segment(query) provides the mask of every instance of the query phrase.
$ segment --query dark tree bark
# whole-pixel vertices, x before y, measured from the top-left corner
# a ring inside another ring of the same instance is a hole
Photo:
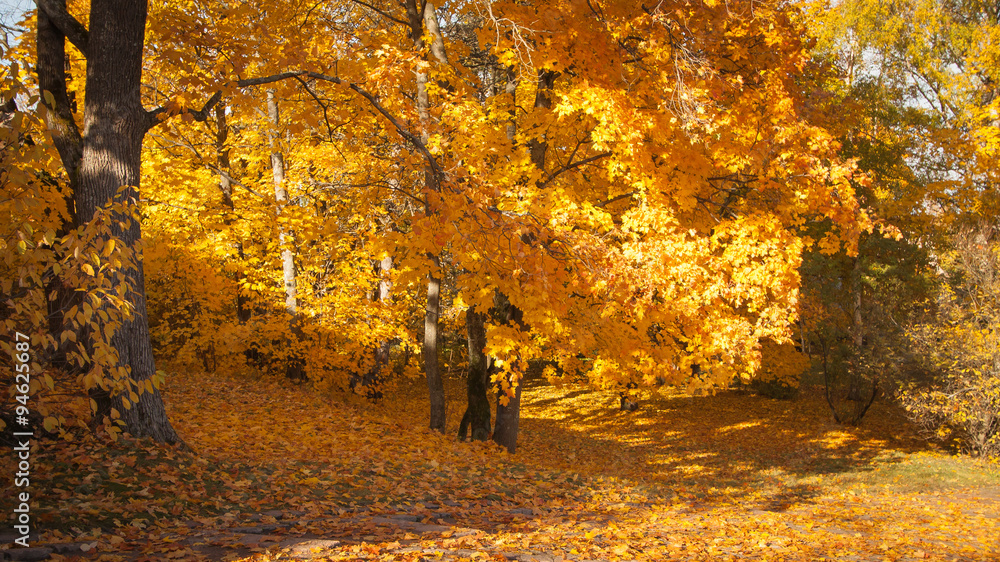
[[[466,316],[469,362],[467,377],[467,392],[468,406],[460,424],[458,436],[459,440],[465,440],[470,429],[472,440],[483,441],[488,440],[490,433],[490,406],[487,394],[490,362],[485,353],[486,336],[484,315],[469,307]]]
[[[539,71],[538,86],[534,103],[534,107],[538,108],[551,109],[552,104],[551,99],[551,93],[557,73],[547,70]],[[530,140],[528,144],[531,162],[539,169],[544,172],[546,156],[548,145],[545,139],[545,135],[543,133],[540,137]]]
[[[110,201],[137,201],[139,197],[140,164],[142,141],[146,132],[155,122],[141,105],[140,87],[147,2],[138,0],[94,0],[91,5],[89,37],[85,51],[87,58],[86,94],[78,176],[74,192],[77,226],[83,227]],[[118,366],[127,370],[132,380],[140,384],[155,375],[155,369],[149,333],[141,255],[136,255],[136,269],[119,274],[119,282],[126,282],[133,288],[127,296],[134,308],[132,319],[125,321],[112,338],[111,343],[118,355]],[[139,393],[138,400],[125,407],[122,394],[100,391],[94,397],[98,405],[97,419],[115,407],[121,415],[125,431],[133,435],[171,443],[180,441],[167,418],[160,392],[155,390]],[[118,221],[111,221],[110,232],[130,249],[137,249],[141,236],[138,221],[124,220],[124,229]],[[51,76],[41,77],[53,71],[53,67],[39,68],[40,83],[51,84]],[[50,43],[45,49],[57,49],[52,43],[62,39],[50,33],[38,39]],[[71,150],[63,162],[69,174],[75,174]]]
[[[505,395],[503,388],[498,388],[496,421],[494,428],[493,441],[507,449],[510,454],[515,453],[519,431],[519,424],[522,384],[521,380],[513,375],[508,375],[508,384],[513,390],[513,395]],[[527,328],[523,322],[521,310],[511,304],[507,296],[497,291],[495,295],[493,312],[498,322],[509,325],[513,324],[523,330]],[[507,403],[503,404],[506,397]]]
[[[502,397],[498,397],[496,421],[493,438],[494,442],[506,448],[508,452],[512,454],[516,452],[517,440],[519,432],[519,421],[522,386],[519,381],[514,390],[513,396],[508,396],[508,402],[505,406],[502,402]]]
[[[75,191],[82,154],[81,135],[73,114],[73,108],[67,87],[65,36],[45,10],[39,9],[37,17],[37,39],[36,50],[39,87],[43,93],[42,102],[46,107],[45,122],[69,178],[71,188]],[[68,227],[74,222],[75,206],[72,199],[72,195],[68,193],[66,203],[70,217]],[[66,12],[65,0],[51,0],[52,8]]]
[[[65,36],[45,10],[39,9],[37,17],[37,30],[36,53],[40,89],[43,93],[42,102],[45,107],[45,122],[70,180],[70,189],[66,190],[65,202],[68,216],[57,232],[57,236],[64,237],[75,225],[75,206],[72,195],[76,187],[81,157],[81,135],[73,114],[74,106],[67,89]],[[65,327],[65,312],[80,301],[77,292],[58,275],[53,274],[46,287],[48,323],[49,332],[59,344],[50,360],[53,365],[59,368],[69,367],[66,357],[70,347],[76,344],[69,340],[63,341],[60,336]],[[50,11],[66,11],[65,0],[50,0]]]

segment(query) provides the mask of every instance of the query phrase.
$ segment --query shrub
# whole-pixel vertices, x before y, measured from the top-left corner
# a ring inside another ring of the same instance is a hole
[[[1000,457],[1000,244],[997,240],[997,229],[991,225],[961,230],[954,238],[953,250],[940,259],[945,280],[937,300],[937,312],[932,321],[917,325],[910,331],[910,337],[931,376],[921,381],[911,381],[900,390],[899,398],[914,421],[932,437],[958,445],[971,454],[992,457]]]

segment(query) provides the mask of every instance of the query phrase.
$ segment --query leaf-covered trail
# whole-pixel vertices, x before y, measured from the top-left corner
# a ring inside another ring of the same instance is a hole
[[[360,560],[482,559],[677,560],[729,559],[984,560],[1000,557],[997,476],[971,462],[920,449],[900,418],[882,408],[874,411],[864,428],[847,430],[830,423],[823,403],[808,396],[789,403],[748,396],[668,397],[644,401],[639,411],[625,414],[614,410],[615,395],[529,383],[526,389],[520,450],[512,457],[490,445],[462,443],[424,429],[427,402],[418,383],[400,393],[402,398],[376,406],[327,397],[276,381],[198,374],[172,375],[164,395],[177,429],[197,454],[152,445],[99,447],[86,438],[77,443],[43,442],[36,452],[35,509],[42,526],[41,543],[81,542],[89,553],[124,560],[309,557],[313,559]],[[462,390],[454,380],[452,425],[457,425]]]

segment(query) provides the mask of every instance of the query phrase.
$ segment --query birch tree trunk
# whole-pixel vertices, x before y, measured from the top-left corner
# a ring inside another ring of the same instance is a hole
[[[297,316],[297,289],[294,253],[291,247],[291,237],[286,226],[282,225],[281,218],[288,201],[288,196],[285,184],[285,163],[283,153],[280,146],[280,136],[279,132],[280,120],[278,104],[273,91],[269,89],[267,96],[268,117],[271,128],[269,132],[269,137],[272,152],[270,157],[272,168],[275,198],[277,205],[276,213],[278,220],[279,243],[281,250],[282,273],[285,298],[285,309],[293,319]]]
[[[301,340],[301,329],[299,325],[296,271],[292,244],[293,240],[288,228],[281,220],[288,202],[288,194],[285,185],[285,160],[280,144],[280,119],[278,103],[273,90],[267,90],[267,104],[271,150],[270,156],[276,204],[276,217],[278,226],[279,246],[281,250],[282,276],[285,299],[285,309],[289,317],[289,339],[292,343],[288,351],[289,355],[286,359],[286,377],[299,381],[305,377],[302,361],[299,355],[296,344]]]

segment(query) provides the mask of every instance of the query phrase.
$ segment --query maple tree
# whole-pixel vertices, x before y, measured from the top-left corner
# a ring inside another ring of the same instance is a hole
[[[41,110],[66,173],[65,204],[52,210],[62,218],[57,230],[44,231],[41,239],[31,239],[32,247],[49,247],[44,277],[36,274],[28,286],[45,281],[46,300],[56,300],[69,289],[63,283],[70,279],[87,292],[65,313],[85,333],[73,354],[88,372],[81,378],[94,403],[96,420],[112,418],[132,434],[172,442],[178,440],[166,416],[159,393],[148,331],[141,258],[136,252],[140,234],[138,218],[133,211],[138,187],[141,144],[146,131],[156,123],[156,118],[142,107],[139,96],[146,10],[145,3],[94,2],[90,8],[91,32],[69,15],[64,2],[41,2],[36,23],[36,62]],[[68,39],[88,60],[81,123],[77,124],[68,90],[64,63]],[[32,334],[35,342],[56,348],[68,335],[56,314],[47,340],[44,332]],[[78,266],[87,277],[63,276],[57,263],[68,249],[85,261]],[[38,326],[37,316],[29,325]],[[21,239],[22,254],[27,241]]]
[[[515,450],[519,378],[530,361],[551,360],[550,377],[588,377],[600,386],[680,384],[690,389],[726,387],[735,375],[751,379],[759,366],[761,340],[787,341],[797,310],[799,254],[811,242],[801,227],[825,219],[834,224],[817,243],[825,249],[852,248],[867,219],[853,198],[852,164],[842,158],[813,97],[818,74],[790,9],[779,5],[662,5],[653,9],[619,3],[473,3],[448,6],[447,28],[429,2],[388,5],[351,3],[281,9],[264,1],[233,7],[208,3],[194,10],[154,2],[142,92],[155,117],[143,166],[145,219],[154,241],[147,254],[157,342],[208,367],[239,364],[241,354],[263,365],[276,360],[320,385],[341,386],[385,361],[388,341],[409,349],[417,333],[410,316],[420,278],[428,279],[422,360],[433,401],[431,427],[443,428],[445,413],[437,356],[440,279],[452,275],[455,304],[484,314],[500,301],[505,312],[486,316],[484,353],[493,358],[492,381],[502,389],[495,437]],[[370,297],[381,282],[393,283],[394,299]],[[254,33],[239,33],[231,26],[254,20]],[[389,257],[393,268],[372,267]]]
[[[912,311],[928,266],[915,241],[962,210],[982,212],[990,206],[990,63],[968,47],[991,36],[984,16],[950,23],[948,41],[967,49],[956,59],[913,31],[908,63],[858,4],[844,5],[823,18],[780,3],[661,3],[653,8],[626,2],[335,2],[317,6],[262,0],[240,4],[151,2],[149,29],[143,12],[122,23],[143,41],[130,47],[130,71],[107,119],[122,126],[138,119],[121,159],[129,168],[116,176],[86,161],[87,131],[100,131],[101,73],[119,49],[87,29],[102,23],[103,3],[42,2],[19,57],[38,73],[36,87],[51,143],[63,162],[33,224],[26,259],[41,273],[32,310],[74,317],[53,322],[51,349],[76,349],[84,390],[94,393],[97,417],[139,435],[174,441],[157,403],[153,349],[192,369],[269,370],[308,382],[320,391],[353,388],[374,398],[422,368],[429,389],[430,426],[442,432],[448,423],[443,380],[445,353],[468,365],[466,431],[516,450],[522,380],[530,366],[543,365],[546,378],[563,383],[581,380],[616,392],[666,386],[701,392],[753,381],[787,394],[804,368],[803,350],[837,345],[852,377],[894,369],[901,355],[871,355],[876,336],[902,338],[879,312],[890,294]],[[863,46],[847,48],[847,75],[864,75],[859,52],[881,48],[887,84],[859,78],[837,92],[834,64],[815,55],[805,29],[817,21],[826,49],[840,40],[845,13]],[[886,274],[885,262],[913,259],[913,275]],[[78,264],[60,276],[53,265],[84,255],[98,261]],[[907,26],[934,11],[921,3],[908,12]],[[495,426],[490,428],[489,388],[497,390]],[[938,146],[970,158],[938,161]],[[115,201],[109,218],[90,221],[107,201]],[[895,246],[884,236],[896,228],[908,239]],[[147,239],[141,261],[137,249],[140,219]],[[930,93],[927,109],[913,106],[912,97]],[[837,106],[846,100],[850,119],[839,119]],[[105,178],[98,196],[88,179]]]

